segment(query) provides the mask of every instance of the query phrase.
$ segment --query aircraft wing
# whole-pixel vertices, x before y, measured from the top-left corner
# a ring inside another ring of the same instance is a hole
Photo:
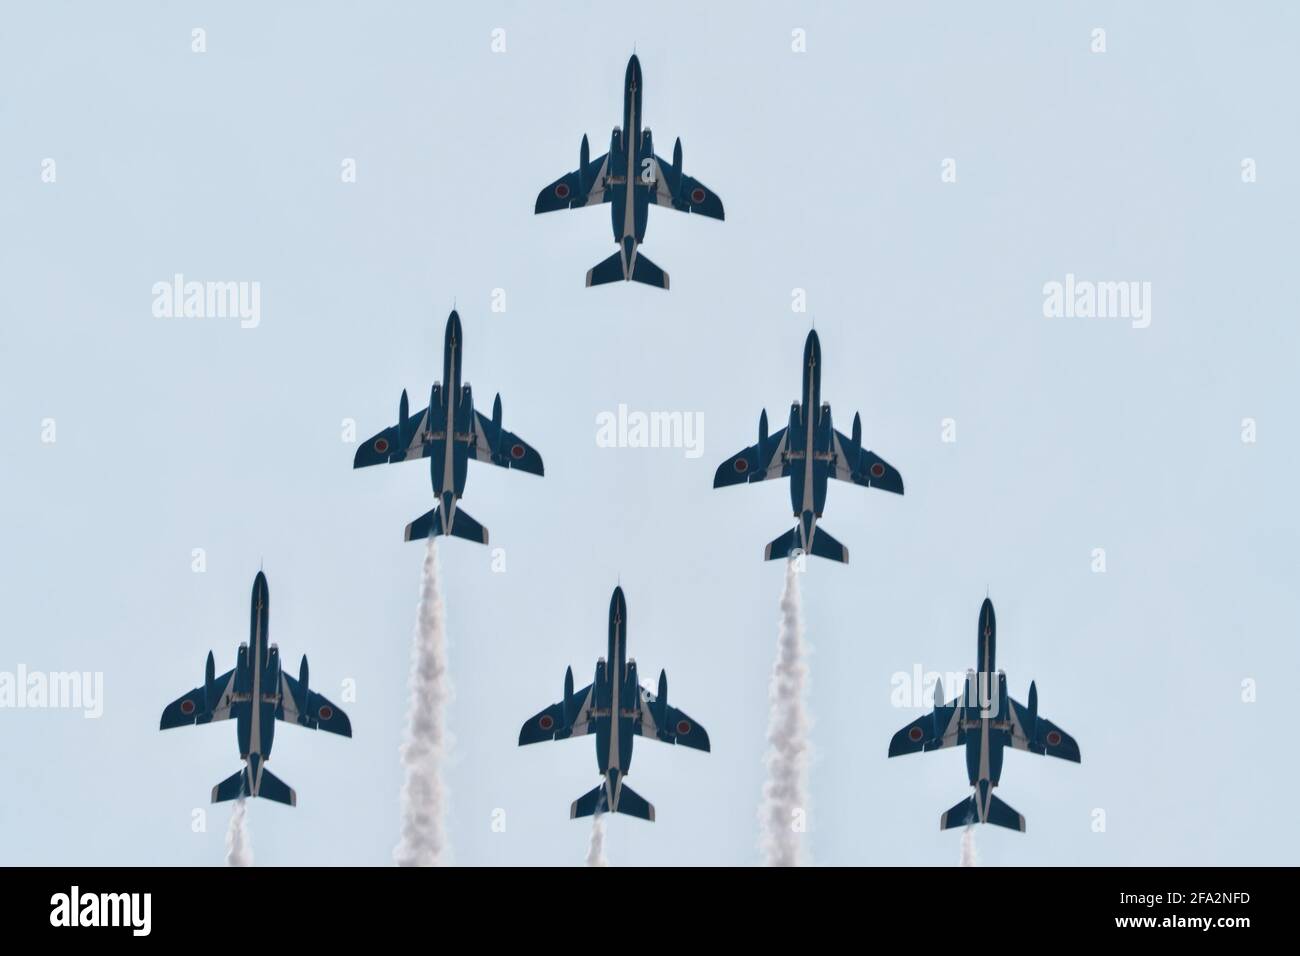
[[[214,706],[209,710],[206,706],[204,685],[191,690],[168,705],[163,711],[159,727],[163,730],[186,725],[202,724],[217,720],[223,720],[231,717],[231,709],[234,674],[233,669],[214,679],[214,687],[217,693]]]
[[[750,446],[722,463],[715,472],[714,488],[781,477],[785,475],[785,457],[787,449],[787,428],[783,428],[769,435],[761,453],[758,445]]]
[[[581,177],[579,169],[566,174],[542,189],[538,195],[535,206],[535,214],[608,202],[608,153],[589,161]]]
[[[595,724],[593,685],[589,685],[575,693],[569,702],[569,719],[566,723],[564,702],[557,702],[529,719],[522,726],[519,737],[519,746],[550,740],[560,740],[583,735],[593,732]]]
[[[1015,749],[1056,757],[1077,763],[1081,762],[1080,750],[1074,738],[1041,716],[1031,721],[1029,709],[1012,698],[1011,702],[1011,743]]]
[[[853,445],[852,440],[836,430],[834,436],[835,467],[831,474],[835,479],[851,482],[862,486],[880,488],[900,495],[904,493],[903,481],[900,473],[886,461],[867,449],[858,448],[856,462],[852,456]]]
[[[711,749],[707,731],[697,722],[683,711],[669,705],[661,711],[657,704],[657,696],[648,689],[641,687],[640,718],[632,725],[638,735],[668,743],[678,744],[707,752]],[[656,713],[663,717],[662,725],[656,718]]]
[[[698,180],[684,174],[657,154],[654,158],[655,166],[655,180],[652,198],[656,204],[721,220],[725,219],[723,203],[715,193]]]
[[[544,472],[543,462],[539,453],[516,435],[494,424],[493,420],[476,411],[475,416],[475,455],[478,460],[504,467],[517,469],[541,476]]]
[[[963,742],[964,736],[960,726],[960,707],[955,702],[947,705],[939,705],[930,713],[918,718],[897,732],[890,741],[888,757],[918,752],[926,752],[950,747]]]
[[[344,711],[333,704],[322,695],[303,686],[301,682],[281,671],[281,701],[275,716],[281,720],[314,729],[318,729],[348,737],[352,736],[350,720]]]
[[[428,430],[428,408],[410,417],[410,437],[404,445],[400,442],[398,425],[392,426],[366,440],[358,448],[354,458],[354,469],[378,464],[398,462],[428,457],[432,443],[445,438],[443,431],[433,432]]]

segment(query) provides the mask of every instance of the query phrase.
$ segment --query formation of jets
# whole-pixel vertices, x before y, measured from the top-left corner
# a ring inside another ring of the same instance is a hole
[[[627,605],[620,585],[611,597],[607,656],[597,661],[593,683],[575,692],[572,669],[566,669],[562,699],[527,720],[519,732],[519,745],[594,735],[601,784],[571,803],[572,819],[610,811],[654,821],[654,807],[625,784],[636,736],[709,752],[709,735],[697,721],[667,702],[667,674],[660,673],[656,692],[640,684],[636,662],[627,656]],[[488,531],[460,507],[471,459],[543,476],[542,457],[531,445],[503,427],[501,395],[496,395],[490,419],[475,408],[470,384],[463,382],[464,343],[460,316],[453,309],[445,329],[442,380],[433,384],[427,408],[411,415],[406,390],[401,393],[397,423],[366,440],[354,454],[353,468],[427,458],[436,505],[406,526],[405,541],[446,534],[487,545]],[[788,478],[795,526],[766,545],[765,561],[808,554],[847,564],[849,550],[820,526],[830,478],[903,495],[900,471],[862,445],[861,415],[855,414],[850,436],[834,429],[830,405],[821,399],[821,344],[814,330],[803,347],[802,389],[785,426],[769,434],[766,409],[759,415],[758,440],[717,467],[713,487]],[[235,718],[242,769],[212,789],[213,802],[256,796],[295,806],[296,792],[267,769],[277,720],[351,737],[351,724],[345,712],[308,687],[307,658],[303,656],[297,680],[282,671],[278,648],[268,643],[269,593],[265,575],[259,571],[253,585],[250,641],[239,646],[236,667],[218,677],[209,651],[203,684],[170,703],[162,713],[161,729]],[[535,213],[609,203],[617,252],[587,272],[588,287],[623,279],[668,289],[668,275],[640,252],[651,204],[723,220],[722,200],[710,189],[683,172],[680,138],[669,163],[654,152],[651,130],[643,128],[641,66],[634,54],[627,65],[623,91],[623,124],[613,130],[609,152],[592,160],[584,134],[577,169],[545,187],[536,199]],[[1037,687],[1031,682],[1027,707],[1007,697],[1005,673],[995,670],[995,615],[987,599],[980,611],[977,669],[968,672],[963,695],[947,705],[937,684],[933,711],[902,728],[890,742],[889,757],[964,745],[972,794],[941,815],[940,829],[985,822],[1023,832],[1025,818],[995,796],[1006,747],[1080,762],[1076,741],[1037,713]]]

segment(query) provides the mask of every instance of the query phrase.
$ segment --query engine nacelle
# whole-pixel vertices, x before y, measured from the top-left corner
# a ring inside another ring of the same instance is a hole
[[[657,725],[662,730],[667,720],[668,696],[668,684],[665,670],[661,670],[659,678],[655,707],[653,716]]]
[[[1009,711],[1007,691],[1006,672],[998,671],[994,698],[988,702],[987,710],[995,717],[1006,717]]]
[[[678,137],[675,142],[672,160],[672,164],[675,172],[680,173],[682,165],[682,147],[680,137]]]
[[[307,694],[309,687],[309,674],[308,659],[305,653],[301,659],[298,679],[303,697],[303,700],[298,702],[300,710],[305,708]]]
[[[606,672],[607,668],[605,659],[603,657],[598,659],[595,670],[595,677],[594,686],[598,688],[603,688],[606,683]]]
[[[1035,682],[1031,681],[1028,698],[1028,720],[1029,726],[1023,728],[1030,740],[1036,739],[1037,735],[1037,725],[1038,697]]]
[[[860,413],[855,413],[851,434],[854,456],[854,465],[861,450],[861,435],[862,431]]]
[[[429,408],[432,414],[432,409],[443,407],[441,384],[436,381],[431,387]]]
[[[578,172],[579,195],[585,196],[589,190],[589,185],[586,181],[586,172],[590,161],[589,152],[589,142],[585,133],[581,139]]]
[[[765,457],[765,448],[768,438],[768,423],[765,409],[763,409],[760,416],[758,431],[758,447],[761,459]]]
[[[611,172],[617,171],[620,175],[626,167],[626,158],[623,154],[623,140],[622,131],[616,126],[612,131],[609,158]]]
[[[626,666],[625,685],[625,691],[630,700],[623,705],[626,706],[631,706],[630,699],[632,695],[639,695],[639,686],[637,666],[634,659],[628,661]]]
[[[494,400],[492,415],[492,422],[499,435],[502,419],[502,403],[499,393],[497,393]]]
[[[460,407],[464,409],[472,408],[472,389],[470,383],[465,383],[462,388],[460,400]]]
[[[941,737],[946,729],[940,710],[944,705],[943,680],[941,676],[935,683],[934,690],[934,710],[932,716],[932,737],[937,738]]]
[[[279,690],[280,676],[280,662],[278,646],[273,644],[269,648],[264,677],[265,677],[263,693],[275,693]]]

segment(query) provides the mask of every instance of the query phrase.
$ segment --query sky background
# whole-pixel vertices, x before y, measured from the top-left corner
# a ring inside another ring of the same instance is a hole
[[[424,464],[352,471],[344,419],[364,438],[393,423],[404,386],[420,408],[441,370],[443,326],[454,302],[464,322],[466,375],[483,409],[501,392],[505,423],[545,456],[544,479],[473,464],[463,505],[504,549],[506,573],[493,572],[491,550],[457,539],[440,541],[453,684],[450,836],[457,864],[581,864],[591,828],[567,807],[599,781],[591,739],[517,748],[520,722],[559,697],[566,665],[584,685],[605,648],[609,593],[621,578],[629,605],[629,651],[648,680],[667,668],[671,699],[711,732],[712,754],[639,742],[628,782],[657,807],[658,822],[610,819],[606,849],[611,864],[756,864],[767,712],[783,567],[761,561],[763,545],[793,525],[785,482],[711,490],[716,464],[753,441],[762,407],[778,429],[798,394],[802,343],[813,321],[823,342],[823,392],[842,431],[861,410],[865,443],[903,472],[905,498],[833,482],[822,522],[853,554],[847,567],[813,559],[802,581],[814,721],[808,848],[815,864],[956,865],[961,832],[937,830],[939,814],[969,793],[960,751],[886,759],[889,737],[922,711],[891,703],[893,674],[973,668],[978,607],[987,592],[998,609],[998,661],[1019,701],[1036,679],[1041,711],[1080,741],[1081,766],[1009,751],[998,795],[1028,818],[1025,835],[984,826],[976,836],[982,864],[1292,864],[1300,839],[1289,820],[1300,777],[1287,744],[1298,664],[1296,299],[1298,10],[1286,4],[743,4],[554,4],[164,3],[9,3],[0,37],[0,605],[0,670],[102,671],[103,717],[62,710],[0,710],[0,844],[5,864],[221,864],[230,805],[208,806],[210,788],[239,767],[233,723],[158,732],[161,707],[199,682],[209,648],[224,671],[247,636],[249,587],[260,564],[271,582],[270,634],[291,667],[308,652],[313,685],[351,713],[353,740],[280,725],[270,767],[300,794],[296,809],[256,800],[249,815],[257,864],[387,865],[397,838],[409,658],[424,547],[401,540],[404,525],[433,506]],[[585,270],[614,252],[607,208],[533,216],[536,191],[575,166],[583,132],[598,156],[621,117],[621,79],[634,44],[644,70],[644,113],[661,155],[681,136],[685,169],[723,197],[725,223],[652,209],[644,252],[671,275],[671,292],[626,283],[585,289]],[[260,282],[261,323],[152,317],[152,285],[173,277]],[[1151,282],[1152,323],[1043,317],[1043,283],[1078,278]],[[702,414],[704,451],[597,447],[596,415],[622,405]],[[193,28],[206,29],[206,53],[191,52]]]

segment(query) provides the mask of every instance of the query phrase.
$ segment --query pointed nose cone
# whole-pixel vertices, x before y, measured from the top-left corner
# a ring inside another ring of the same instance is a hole
[[[626,620],[626,605],[624,593],[621,586],[617,586],[612,594],[609,612],[611,623],[616,620],[625,624]]]
[[[450,314],[446,325],[445,342],[449,345],[453,345],[461,341],[461,322],[457,311],[453,310]]]
[[[815,364],[820,362],[820,343],[819,338],[815,330],[810,330],[809,334],[806,340],[804,355],[805,359],[805,364],[813,363]]]
[[[255,578],[252,591],[253,601],[256,606],[265,606],[269,596],[269,589],[267,579],[263,571],[259,570]]]
[[[990,599],[986,598],[983,602],[980,613],[980,624],[979,633],[981,637],[994,635],[996,630],[996,621],[993,604]]]
[[[625,85],[628,89],[637,88],[639,89],[641,84],[641,69],[638,57],[634,53],[629,60],[625,76]]]

